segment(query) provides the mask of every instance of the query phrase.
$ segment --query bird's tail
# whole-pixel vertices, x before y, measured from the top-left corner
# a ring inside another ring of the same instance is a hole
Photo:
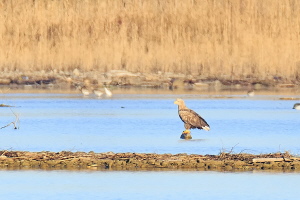
[[[210,127],[208,126],[204,126],[201,128],[207,131],[211,130],[210,129]]]

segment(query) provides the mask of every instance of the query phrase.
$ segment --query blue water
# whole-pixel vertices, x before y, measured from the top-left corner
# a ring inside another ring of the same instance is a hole
[[[296,156],[300,153],[299,140],[300,111],[292,109],[293,104],[298,101],[285,101],[279,100],[278,96],[257,96],[253,98],[246,98],[242,96],[231,96],[224,98],[201,95],[160,95],[156,94],[142,95],[137,94],[133,95],[119,94],[110,99],[105,98],[85,97],[75,94],[7,94],[0,99],[2,103],[17,106],[12,108],[0,108],[0,126],[4,126],[15,119],[13,112],[18,114],[20,119],[20,129],[14,130],[12,126],[0,130],[0,150],[50,151],[80,151],[109,152],[171,153],[206,154],[217,154],[223,151],[237,153],[241,152],[258,154],[288,151]],[[253,172],[233,173],[186,171],[142,171],[138,172],[122,171],[71,171],[13,170],[9,171],[1,170],[0,199],[18,200],[23,199],[105,199],[109,200],[122,199],[136,200],[141,199],[170,199],[174,200],[189,199],[222,199],[226,200],[237,199],[251,200],[256,199],[298,199],[300,193],[297,182],[300,177],[300,173],[289,173]],[[172,103],[177,97],[184,98],[187,106],[202,115],[211,127],[211,131],[192,130],[193,140],[187,141],[179,139],[184,127],[177,113],[177,106]]]
[[[277,200],[294,199],[298,199],[300,194],[299,186],[297,183],[300,177],[299,173],[295,174],[291,173],[262,173],[252,172],[236,173],[176,171],[166,172],[126,172],[104,171],[43,171],[0,171],[1,182],[0,183],[0,193],[1,199],[17,200],[30,199],[53,199],[51,200],[63,199],[82,200],[82,199],[131,200],[137,200],[142,199],[146,200],[161,199],[167,200],[198,199],[212,200],[219,199],[227,200],[238,199],[248,200],[267,199]]]
[[[73,151],[116,152],[163,153],[217,154],[223,151],[238,153],[242,152],[259,154],[289,151],[291,153],[296,155],[300,153],[300,136],[299,132],[300,114],[299,110],[293,110],[292,106],[297,101],[284,101],[274,96],[251,98],[239,97],[223,99],[209,97],[201,95],[180,95],[178,96],[186,100],[186,105],[200,114],[209,124],[211,128],[209,132],[196,129],[192,130],[193,140],[187,141],[178,139],[184,129],[183,124],[177,115],[177,105],[173,104],[178,95],[130,95],[120,94],[115,96],[111,99],[86,98],[76,94],[9,94],[1,99],[2,103],[16,106],[11,109],[7,108],[0,108],[0,125],[6,125],[15,118],[12,111],[20,115],[20,129],[15,130],[11,127],[1,129],[0,149],[34,151]]]

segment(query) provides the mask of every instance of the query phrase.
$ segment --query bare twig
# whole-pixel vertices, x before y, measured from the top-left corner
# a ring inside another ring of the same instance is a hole
[[[230,155],[233,151],[233,149],[240,143],[237,143],[237,144],[233,146],[229,152]]]
[[[0,128],[1,129],[5,128],[11,125],[13,122],[10,123]]]
[[[1,129],[5,128],[11,125],[12,123],[14,125],[14,129],[19,129],[19,126],[17,126],[18,118],[15,120],[17,121],[11,122],[8,124],[0,128]]]
[[[223,146],[220,152],[220,158],[222,159],[229,155],[231,155],[233,153],[233,149],[240,143],[237,143],[237,144],[233,146],[229,152],[226,152],[226,150]]]
[[[239,154],[242,154],[246,151],[251,151],[251,149],[244,149],[242,150],[241,150]]]
[[[4,150],[4,151],[0,156],[4,156],[4,155],[7,151],[8,150]]]
[[[15,121],[11,122],[8,124],[0,128],[1,129],[5,128],[11,125],[12,123],[14,125],[14,129],[19,129],[19,116],[11,110],[15,116],[16,117]]]
[[[19,129],[19,125],[20,123],[19,119],[19,115],[16,113],[10,108],[11,112],[13,113],[15,117],[15,121],[13,122],[14,126],[14,129]]]
[[[14,129],[19,129],[19,115],[13,111],[11,107],[9,107],[11,111],[14,115],[15,117],[15,121],[11,122],[10,123],[6,125],[1,127],[0,129],[6,128],[7,127],[11,125],[12,123],[14,125]],[[4,92],[6,92],[11,89],[9,88]],[[4,94],[2,90],[0,90],[1,93]]]

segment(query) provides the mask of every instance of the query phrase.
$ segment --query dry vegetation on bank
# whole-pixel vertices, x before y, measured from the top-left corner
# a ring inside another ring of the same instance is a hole
[[[210,77],[227,77],[233,79],[255,78],[264,79],[279,77],[294,80],[299,78],[300,70],[300,2],[296,0],[192,0],[185,1],[171,0],[148,0],[144,1],[132,0],[54,0],[50,1],[46,0],[0,0],[0,69],[8,71],[17,69],[25,71],[46,70],[72,70],[76,68],[84,71],[95,70],[104,72],[115,69],[123,69],[133,72],[153,72],[162,71],[197,75],[201,74]]]
[[[283,171],[300,171],[300,158],[292,156],[288,153],[263,154],[259,155],[246,154],[242,153],[238,154],[223,153],[219,155],[178,154],[128,153],[115,153],[111,152],[103,153],[97,153],[91,152],[87,153],[83,152],[70,152],[66,151],[58,152],[47,152],[49,151],[37,152],[7,151],[0,151],[0,169],[61,169],[76,170],[85,169],[101,170],[105,169],[110,170],[195,170],[230,171],[247,171],[260,170]]]

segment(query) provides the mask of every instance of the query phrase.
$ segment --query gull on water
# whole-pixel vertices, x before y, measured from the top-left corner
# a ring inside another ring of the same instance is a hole
[[[300,110],[300,103],[295,103],[293,107],[293,109]]]

